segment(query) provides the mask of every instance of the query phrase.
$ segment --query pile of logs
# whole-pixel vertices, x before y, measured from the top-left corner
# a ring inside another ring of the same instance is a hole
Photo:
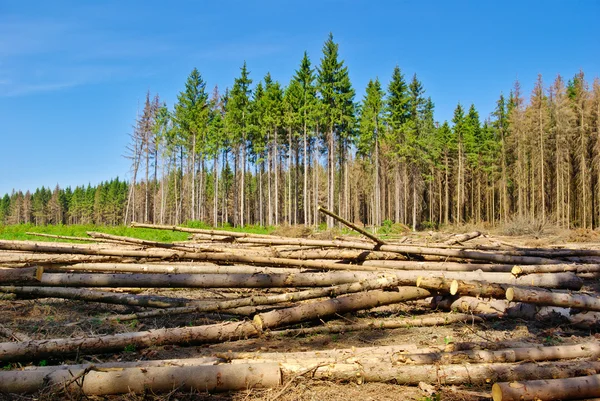
[[[0,392],[30,393],[49,388],[94,395],[198,389],[208,391],[219,391],[288,386],[296,378],[307,375],[314,379],[361,382],[389,382],[406,385],[425,383],[437,385],[468,384],[487,386],[494,400],[575,399],[600,396],[600,341],[547,347],[529,343],[460,343],[424,348],[415,344],[288,353],[234,352],[199,358],[15,368],[42,359],[65,360],[71,356],[92,355],[166,345],[187,346],[259,337],[300,335],[432,326],[506,318],[543,319],[554,315],[575,326],[593,330],[600,325],[600,297],[580,291],[585,282],[600,275],[599,250],[560,248],[537,249],[512,246],[489,239],[470,246],[465,244],[481,233],[458,234],[441,242],[415,244],[409,240],[385,241],[322,209],[364,236],[329,240],[286,237],[178,227],[134,224],[139,227],[190,232],[190,241],[168,243],[90,232],[87,238],[59,236],[60,242],[0,241],[0,296],[5,306],[13,299],[57,298],[132,306],[133,313],[93,317],[94,321],[120,322],[195,313],[217,312],[238,318],[197,326],[158,328],[153,330],[71,338],[30,339],[3,326],[0,335],[15,341],[0,342],[0,362],[15,369],[0,371]],[[338,324],[325,323],[328,317],[416,300],[427,300],[436,313],[419,318],[390,318]],[[246,296],[217,299],[186,298],[131,291],[114,292],[115,288],[245,289]]]

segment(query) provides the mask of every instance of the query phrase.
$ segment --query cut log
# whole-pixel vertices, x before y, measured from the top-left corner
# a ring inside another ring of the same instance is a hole
[[[7,254],[3,253],[0,253],[0,263],[4,266],[14,268],[31,267],[31,265],[41,265],[64,264],[87,262],[115,262],[126,263],[132,260],[114,256],[106,256],[84,255],[31,253],[16,252]]]
[[[159,225],[151,224],[147,224],[132,222],[130,227],[143,228],[159,229],[163,230],[178,231],[192,233],[196,233],[212,235],[221,235],[226,237],[245,238],[283,238],[278,236],[262,234],[239,232],[220,230],[214,230],[191,228],[177,226]]]
[[[169,392],[175,389],[186,391],[194,390],[205,392],[245,390],[255,388],[271,388],[281,385],[281,373],[278,364],[274,363],[258,364],[210,365],[155,367],[114,368],[97,368],[93,366],[86,369],[62,369],[51,372],[40,380],[40,373],[35,371],[0,372],[0,391],[4,393],[32,393],[48,386],[54,387],[56,391],[65,390],[71,392],[81,391],[84,395],[107,395],[133,393],[140,394],[150,391],[155,393]]]
[[[460,243],[465,242],[478,237],[481,236],[481,232],[475,231],[474,232],[457,235],[454,236],[443,243],[446,245],[452,245]]]
[[[331,217],[350,228],[370,239],[376,243],[376,244],[381,245],[385,244],[385,242],[376,236],[346,220],[321,206],[318,207],[319,212],[323,213]]]
[[[435,352],[415,354],[396,355],[393,359],[398,363],[419,364],[433,364],[438,363],[442,364],[471,363],[492,363],[505,362],[536,361],[535,362],[565,359],[586,358],[597,358],[600,354],[600,345],[597,341],[583,344],[554,346],[538,346],[532,347],[497,350],[477,350],[446,352]]]
[[[333,241],[302,239],[291,239],[285,238],[281,239],[259,238],[236,238],[236,243],[241,243],[271,245],[286,245],[309,246],[359,249],[371,251],[375,250],[412,255],[428,255],[450,257],[487,261],[497,263],[528,264],[556,264],[560,263],[559,261],[536,256],[506,255],[507,254],[476,251],[461,249],[448,249],[407,245],[373,245],[364,243],[340,241]]]
[[[485,281],[516,286],[534,286],[544,288],[561,288],[579,290],[582,285],[582,280],[573,273],[539,274],[516,278],[509,273],[428,272],[426,273],[414,271],[385,271],[385,273],[361,272],[347,272],[338,271],[322,273],[283,273],[261,274],[112,274],[86,273],[45,273],[39,285],[48,286],[93,287],[129,287],[202,288],[261,288],[286,287],[328,286],[378,278],[383,274],[396,277],[401,285],[415,285],[418,277],[441,277],[449,280],[456,279],[463,279],[471,281]]]
[[[245,257],[241,255],[176,251],[177,250],[149,250],[145,251],[118,249],[103,249],[77,244],[54,246],[42,243],[27,243],[19,241],[12,241],[0,240],[0,249],[55,253],[67,253],[129,257],[171,258],[205,260],[217,260],[234,262],[259,263],[281,265],[291,265],[303,267],[328,268],[338,268],[340,267],[321,267],[317,264],[312,264],[308,261],[293,260],[276,258],[258,257]],[[336,241],[306,240],[298,239],[238,238],[238,242],[274,245],[299,245],[333,247],[369,250],[377,250],[416,255],[430,255],[443,256],[503,263],[524,264],[558,264],[556,260],[539,257],[505,255],[496,253],[453,249],[441,249],[411,246],[377,245]]]
[[[539,305],[569,307],[578,309],[594,311],[600,311],[600,298],[594,296],[583,294],[573,294],[548,291],[540,289],[526,288],[511,287],[506,290],[506,298],[508,301],[523,302]]]
[[[158,316],[182,314],[189,313],[212,312],[225,310],[247,306],[268,305],[272,305],[277,303],[292,302],[325,297],[332,297],[344,294],[352,293],[376,289],[393,287],[398,285],[398,280],[393,277],[383,277],[373,280],[367,280],[326,288],[315,288],[307,290],[274,295],[256,295],[238,299],[227,300],[189,306],[159,310],[148,311],[125,315],[119,315],[109,316],[107,320],[122,321],[154,317]]]
[[[398,287],[398,292],[387,292],[379,290],[375,290],[336,298],[319,302],[306,303],[291,308],[269,312],[255,316],[253,321],[256,326],[262,330],[269,328],[273,328],[318,318],[335,314],[341,314],[356,310],[369,309],[378,306],[392,304],[412,300],[423,299],[431,296],[430,292],[426,290],[414,287]]]
[[[343,260],[357,262],[361,262],[367,260],[404,260],[407,258],[401,254],[390,252],[351,250],[325,249],[302,249],[300,250],[275,250],[273,256],[283,258],[307,260],[319,259],[338,260]]]
[[[464,296],[457,299],[451,298],[446,298],[441,301],[433,305],[437,307],[463,313],[472,313],[486,315],[498,316],[517,317],[529,319],[534,318],[537,312],[535,305],[522,303],[510,304],[507,300],[497,299],[487,300],[474,297]]]
[[[40,265],[35,267],[15,269],[11,268],[0,268],[0,284],[28,283],[35,282],[39,282],[43,275],[44,269]]]
[[[304,335],[343,333],[355,331],[362,331],[384,329],[389,329],[436,326],[447,325],[458,322],[480,322],[484,320],[477,316],[465,314],[454,314],[443,316],[417,318],[391,319],[383,319],[370,321],[366,323],[361,323],[337,325],[329,325],[304,328],[272,331],[267,334],[272,337],[285,336],[290,336],[294,337]]]
[[[519,381],[500,383],[495,383],[492,387],[492,395],[493,401],[545,400],[543,401],[582,399],[592,397],[600,397],[600,375],[596,374],[587,376],[558,379]]]
[[[125,294],[76,288],[48,287],[24,286],[1,286],[0,292],[17,294],[22,298],[57,298],[79,300],[90,302],[97,302],[135,306],[140,306],[158,308],[167,308],[188,305],[194,301],[183,298],[174,298],[158,296]]]
[[[450,365],[396,365],[391,362],[386,363],[365,361],[365,363],[358,362],[336,363],[317,367],[311,375],[314,379],[347,381],[354,382],[393,382],[400,385],[417,385],[421,382],[444,385],[461,384],[482,385],[497,381],[529,380],[551,378],[566,378],[584,374],[594,374],[600,371],[600,362],[592,362],[580,361],[513,364],[509,363]],[[316,365],[309,363],[308,364],[280,364],[285,379]]]
[[[294,287],[308,287],[315,286],[322,287],[357,282],[356,281],[377,279],[383,277],[396,277],[399,283],[403,285],[415,285],[417,274],[401,278],[395,275],[355,272],[331,272],[326,273],[238,274],[111,274],[87,273],[45,273],[39,285],[46,286],[87,287],[133,287],[156,288],[271,288]]]
[[[333,299],[312,302],[284,309],[259,314],[255,316],[254,321],[230,322],[201,326],[161,329],[139,332],[71,339],[54,339],[36,340],[18,343],[0,343],[0,361],[7,362],[40,359],[53,356],[63,356],[75,353],[103,353],[122,349],[130,344],[139,348],[169,344],[196,344],[240,339],[259,335],[264,329],[316,319],[338,314],[406,301],[425,298],[431,295],[428,291],[414,287],[399,287],[397,292],[387,292],[376,290],[343,296]]]
[[[596,273],[600,272],[600,264],[561,264],[557,265],[542,265],[516,266],[512,267],[511,272],[513,275],[518,276],[530,274],[543,273],[570,272],[574,272],[579,274],[586,273]]]
[[[477,297],[504,299],[508,285],[503,285],[480,281],[472,281],[452,280],[441,278],[429,278],[419,277],[417,280],[417,287],[425,288],[431,291],[435,291],[441,293],[448,293],[451,295],[456,295],[458,294],[463,296],[467,295]]]
[[[385,260],[366,260],[360,263],[362,266],[379,266],[396,270],[410,270],[427,271],[431,270],[438,271],[454,271],[459,272],[464,271],[468,272],[480,270],[484,272],[510,272],[514,266],[514,264],[495,264],[473,263],[450,262],[444,261],[437,262],[435,261],[407,261]]]
[[[274,268],[245,265],[221,266],[213,263],[201,263],[191,264],[175,263],[167,264],[107,263],[78,263],[71,265],[63,266],[47,269],[48,272],[67,271],[84,271],[99,272],[122,273],[172,274],[232,274],[280,273],[299,273],[302,271],[298,268],[286,268],[278,267]]]
[[[98,242],[111,243],[121,243],[118,241],[107,239],[98,238],[80,237],[74,236],[58,235],[42,233],[31,232],[27,232],[24,234],[31,236],[36,236],[48,238],[58,239],[62,239],[71,241],[93,242],[100,243]]]

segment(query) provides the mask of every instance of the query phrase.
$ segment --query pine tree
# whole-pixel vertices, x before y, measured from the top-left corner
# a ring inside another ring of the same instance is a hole
[[[401,151],[405,145],[406,141],[406,125],[410,115],[409,104],[409,95],[408,88],[400,69],[397,65],[394,69],[391,80],[388,87],[388,92],[386,102],[386,120],[388,127],[385,139],[386,147],[391,155],[394,165],[394,221],[398,222],[406,223],[407,214],[406,210],[407,206],[407,184],[406,161]],[[401,196],[401,188],[402,182],[404,186],[403,196]],[[403,175],[401,180],[401,166]]]
[[[372,223],[376,226],[380,226],[382,221],[381,216],[381,198],[379,150],[380,146],[380,137],[383,127],[384,113],[384,93],[378,79],[374,80],[370,80],[367,86],[361,109],[359,130],[360,134],[357,139],[356,144],[357,150],[360,155],[364,156],[366,160],[372,160],[373,173],[373,198],[371,206],[372,211]]]
[[[234,224],[244,226],[246,185],[245,181],[246,169],[247,138],[251,112],[250,107],[251,85],[252,81],[249,77],[246,62],[244,62],[241,71],[240,77],[235,79],[234,84],[228,99],[226,117],[226,124],[227,130],[231,138],[231,143],[235,150],[235,156],[236,160],[234,168],[234,173],[236,185],[239,181],[239,187],[234,193],[236,198],[234,205]],[[238,166],[239,162],[241,152],[241,172],[238,180]]]
[[[196,212],[197,198],[196,192],[197,157],[199,152],[202,161],[204,157],[204,146],[208,122],[208,95],[206,92],[206,85],[198,70],[195,67],[190,74],[186,82],[184,91],[178,95],[178,102],[175,106],[175,110],[174,117],[179,137],[182,143],[185,144],[186,153],[189,158],[188,163],[188,172],[190,175],[190,210],[189,215],[192,220],[196,220]]]
[[[350,143],[354,114],[354,106],[353,102],[354,94],[348,75],[348,71],[343,62],[338,60],[338,44],[334,43],[331,32],[323,47],[323,55],[317,77],[317,86],[322,106],[323,122],[325,133],[325,140],[328,156],[328,210],[334,210],[335,160],[334,156],[336,139],[338,140],[340,151],[341,169],[345,161],[345,150]],[[333,218],[327,217],[328,227],[333,227]]]
[[[308,190],[308,184],[309,180],[308,173],[311,162],[309,155],[309,143],[312,136],[310,133],[315,118],[316,108],[316,98],[315,75],[309,57],[305,51],[299,68],[295,73],[293,80],[299,85],[301,92],[301,103],[299,112],[302,128],[303,154],[303,200],[304,224],[310,225],[310,214]]]

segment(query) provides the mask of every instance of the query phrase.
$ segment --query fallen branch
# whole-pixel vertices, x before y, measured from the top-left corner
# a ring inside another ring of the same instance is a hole
[[[376,236],[348,221],[321,206],[318,207],[319,212],[323,213],[331,217],[350,228],[365,236],[373,241],[379,245],[383,245],[386,243],[380,239]]]
[[[447,240],[443,242],[443,244],[448,245],[452,245],[460,243],[465,242],[478,237],[481,236],[481,232],[475,231],[474,232],[457,235],[454,236]]]

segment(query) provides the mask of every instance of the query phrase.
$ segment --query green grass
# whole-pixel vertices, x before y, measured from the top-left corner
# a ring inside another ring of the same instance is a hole
[[[90,224],[84,225],[48,225],[38,226],[31,224],[21,224],[17,225],[0,225],[0,239],[7,240],[34,240],[36,241],[63,242],[67,240],[27,235],[26,232],[32,232],[65,236],[88,237],[86,232],[91,231],[155,241],[166,242],[183,241],[189,238],[190,233],[176,231],[139,228],[134,228],[126,226],[102,226]],[[217,227],[214,229],[222,230],[262,234],[270,234],[274,229],[273,227],[252,226],[241,227],[228,227]],[[213,227],[201,222],[191,221],[181,226],[192,228],[213,229]]]
[[[34,232],[48,234],[67,236],[88,237],[86,231],[93,231],[116,235],[132,237],[154,241],[169,242],[186,240],[190,234],[181,232],[125,227],[127,226],[111,226],[83,225],[53,225],[37,226],[30,224],[14,225],[0,226],[0,239],[11,240],[23,240],[50,241],[54,242],[59,241],[63,242],[66,240],[48,238],[36,236],[27,235],[26,232]]]

